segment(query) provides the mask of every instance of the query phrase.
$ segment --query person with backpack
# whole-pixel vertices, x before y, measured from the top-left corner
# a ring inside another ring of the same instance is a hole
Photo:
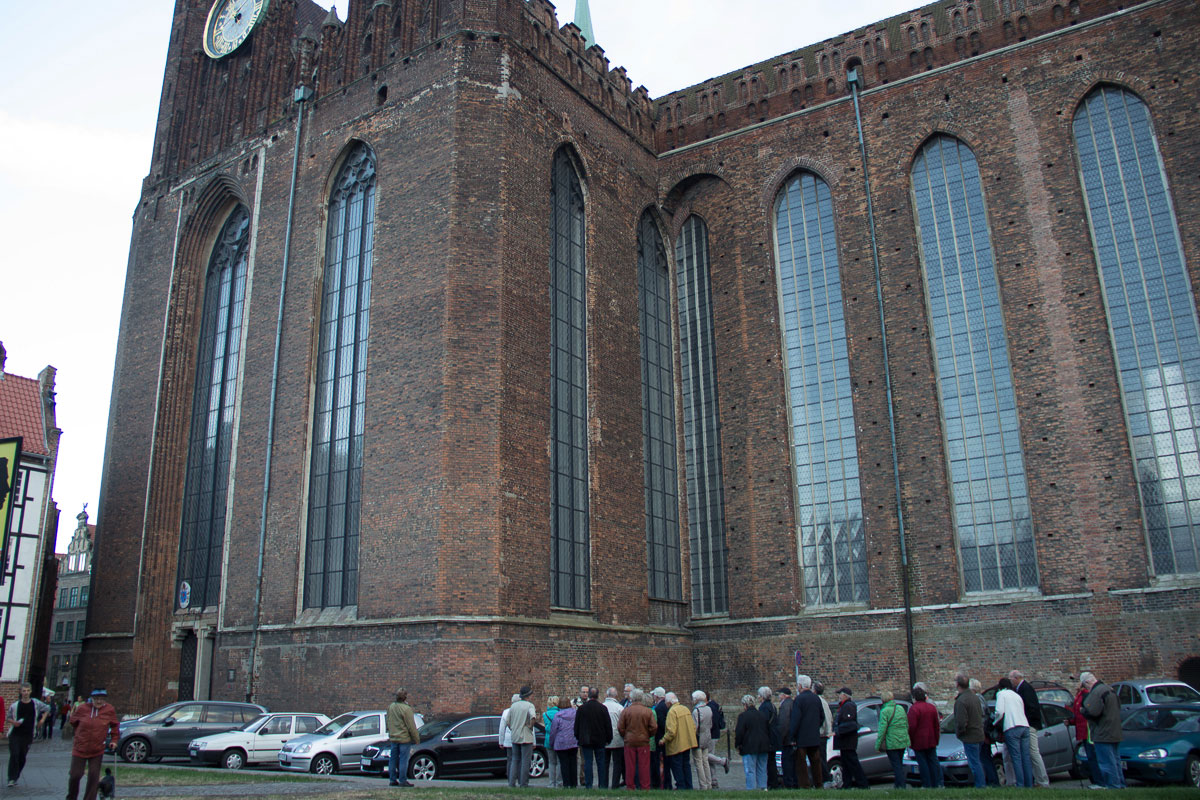
[[[893,691],[883,690],[879,693],[883,702],[879,712],[879,728],[875,745],[877,750],[886,754],[892,767],[894,788],[903,789],[907,786],[903,759],[905,750],[910,744],[907,715],[904,709],[895,702]]]
[[[708,754],[712,786],[714,788],[718,788],[717,774],[710,769],[712,765],[721,766],[727,775],[729,771],[729,758],[716,755],[715,751],[723,731],[726,730],[726,721],[720,705],[712,697],[711,692],[705,692],[706,703],[712,712],[712,735],[713,745]]]

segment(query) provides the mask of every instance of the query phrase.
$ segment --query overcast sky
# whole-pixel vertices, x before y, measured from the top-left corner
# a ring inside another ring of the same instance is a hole
[[[6,371],[33,378],[47,363],[57,368],[57,416],[63,435],[53,496],[62,511],[57,549],[63,552],[83,502],[95,523],[116,343],[133,213],[149,163],[173,6],[171,0],[112,0],[63,4],[47,2],[5,3],[0,49],[4,56],[4,77],[0,85],[0,297],[4,300],[0,336],[8,352]],[[850,7],[822,0],[590,0],[594,31],[612,66],[625,65],[634,86],[644,85],[657,96],[897,14],[918,5],[908,0],[863,0]],[[558,3],[560,24],[574,19],[575,0]],[[345,0],[338,12],[345,19]]]

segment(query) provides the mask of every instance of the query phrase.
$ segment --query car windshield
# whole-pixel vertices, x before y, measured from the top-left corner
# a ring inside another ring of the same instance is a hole
[[[1200,709],[1156,708],[1146,708],[1131,716],[1122,725],[1122,729],[1130,731],[1168,731],[1178,733],[1195,733],[1200,732]]]
[[[1187,684],[1166,684],[1146,687],[1146,692],[1151,703],[1162,704],[1192,702],[1200,702],[1200,693]]]
[[[943,718],[941,724],[941,733],[955,734],[956,732],[953,712]]]
[[[358,717],[353,713],[347,713],[337,717],[324,725],[313,732],[316,735],[330,735],[338,733]]]
[[[270,716],[268,715],[262,714],[251,719],[248,723],[243,726],[240,730],[247,732],[253,732]]]
[[[453,721],[432,721],[420,727],[418,731],[418,735],[421,741],[425,741],[441,735],[447,731],[452,725]]]

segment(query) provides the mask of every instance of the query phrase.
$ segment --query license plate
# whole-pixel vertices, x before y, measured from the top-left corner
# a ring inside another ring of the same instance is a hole
[[[366,758],[362,758],[360,763],[362,767],[371,767],[371,759]]]
[[[199,750],[197,749],[191,749],[189,752],[190,756],[195,757],[199,756]]]
[[[281,764],[291,764],[291,756],[281,755],[279,758]]]

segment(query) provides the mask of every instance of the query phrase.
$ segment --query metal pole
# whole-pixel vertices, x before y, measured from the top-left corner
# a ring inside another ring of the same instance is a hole
[[[884,313],[884,300],[870,180],[868,170],[868,162],[859,101],[859,77],[857,69],[850,69],[847,74],[847,82],[851,88],[862,167],[868,217],[878,313],[880,325],[890,442],[900,549],[902,564],[902,589],[904,597],[906,643],[910,686],[917,681],[913,638],[913,627],[902,495],[898,461],[892,381],[890,373],[889,352]]]

